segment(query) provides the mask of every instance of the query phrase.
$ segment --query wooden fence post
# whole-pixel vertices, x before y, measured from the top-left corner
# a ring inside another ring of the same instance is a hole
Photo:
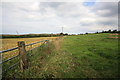
[[[19,55],[20,63],[20,67],[21,71],[22,71],[27,68],[27,60],[26,62],[27,58],[26,60],[26,55],[25,42],[24,41],[20,41],[19,43],[18,41],[18,45],[19,49],[18,47]]]
[[[30,50],[31,48],[32,49],[32,46],[31,44],[30,46]],[[32,50],[31,51],[32,54]]]

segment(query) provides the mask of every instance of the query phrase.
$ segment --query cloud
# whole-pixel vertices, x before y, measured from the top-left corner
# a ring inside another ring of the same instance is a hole
[[[92,32],[99,31],[105,29],[105,30],[112,29],[117,29],[117,27],[116,27],[118,23],[117,24],[118,9],[118,5],[115,5],[118,3],[108,2],[103,2],[105,3],[97,2],[90,3],[84,2],[85,3],[75,2],[23,2],[3,2],[2,7],[2,11],[3,15],[0,15],[1,16],[2,16],[3,29],[3,33],[15,33],[17,29],[19,33],[32,33],[30,32],[38,33],[54,33],[61,32],[61,27],[64,26],[64,32],[73,33],[79,33]],[[111,26],[109,27],[105,27],[109,25]],[[59,29],[58,27],[59,25]]]
[[[43,7],[48,7],[57,8],[62,5],[67,3],[65,2],[41,2],[41,5],[45,6]]]
[[[117,16],[118,14],[118,3],[116,2],[101,2],[97,3],[93,6],[96,6],[92,8],[92,12],[93,11],[97,14],[101,16],[106,17]]]

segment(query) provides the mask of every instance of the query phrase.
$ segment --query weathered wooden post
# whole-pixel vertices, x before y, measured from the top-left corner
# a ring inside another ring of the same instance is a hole
[[[32,46],[31,44],[30,46],[30,50],[31,48],[32,49]],[[32,54],[32,50],[31,51]]]
[[[26,55],[25,42],[24,41],[20,41],[19,43],[18,41],[18,45],[19,49],[18,47],[19,55],[20,63],[20,67],[21,71],[22,71],[27,68],[27,60],[26,62],[27,58],[26,60]]]

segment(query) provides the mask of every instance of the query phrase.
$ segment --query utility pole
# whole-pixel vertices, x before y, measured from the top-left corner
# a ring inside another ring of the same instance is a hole
[[[17,35],[19,34],[18,31],[16,31]]]
[[[63,32],[63,28],[65,27],[62,27],[62,34]]]

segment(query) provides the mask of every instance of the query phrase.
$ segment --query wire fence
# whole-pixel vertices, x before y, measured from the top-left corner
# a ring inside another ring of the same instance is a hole
[[[31,46],[38,43],[42,43],[41,45],[36,46],[36,47],[32,48],[25,52],[29,52],[29,51],[32,51],[34,49],[41,46],[42,44],[45,44],[46,42],[50,40],[43,40],[43,41],[38,41],[38,42],[31,43],[26,45],[24,45],[26,47],[26,46]],[[0,64],[2,64],[13,59],[21,55],[19,54],[20,52],[22,52],[22,51],[19,51],[19,53],[15,56],[13,56],[0,62]],[[10,48],[11,49],[3,50],[3,51],[0,51],[0,55],[13,50],[12,51],[21,48],[18,46],[18,47]],[[20,63],[20,61],[17,62],[9,66],[8,68],[2,71],[2,73],[4,73],[14,67]],[[43,42],[43,43],[42,42]]]

